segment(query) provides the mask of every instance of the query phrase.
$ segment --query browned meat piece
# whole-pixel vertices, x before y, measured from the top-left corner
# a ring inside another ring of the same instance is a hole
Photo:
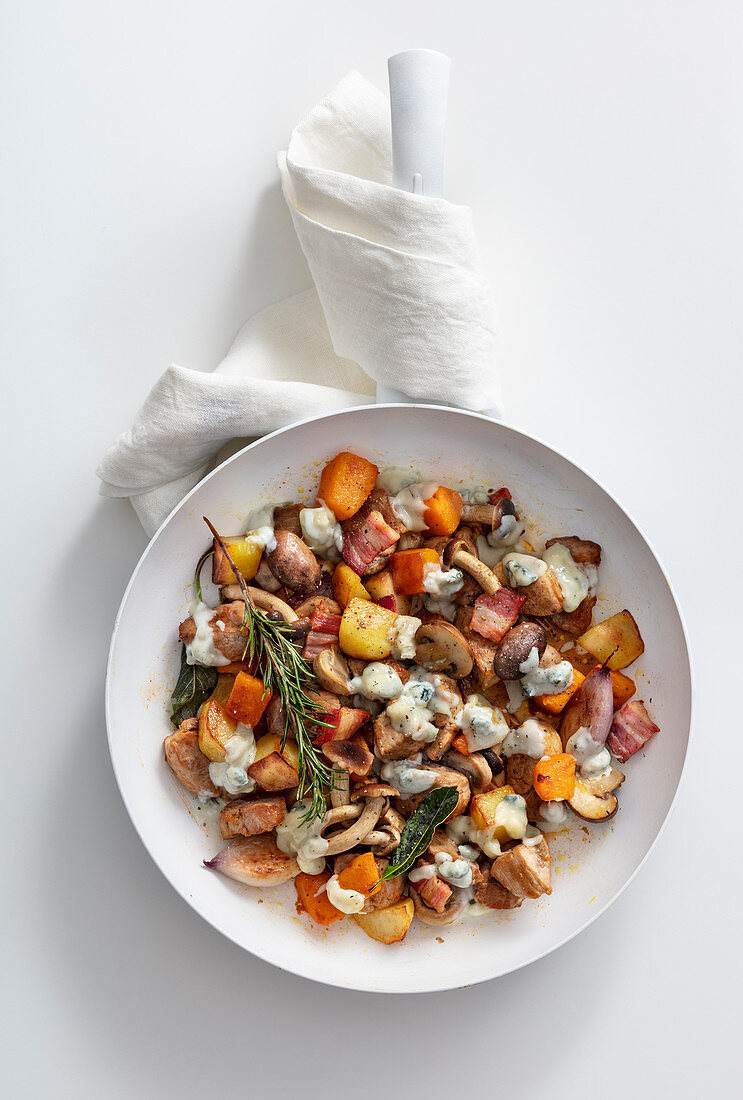
[[[436,855],[440,853],[444,853],[453,859],[459,858],[458,848],[454,841],[451,839],[443,829],[437,828],[434,832],[428,847],[427,851],[431,858],[435,860]]]
[[[463,576],[463,585],[452,597],[455,603],[460,606],[472,606],[477,598],[482,594],[482,589],[476,579],[466,572]]]
[[[433,772],[435,777],[433,785],[429,790],[447,786],[452,786],[457,788],[459,795],[459,800],[455,808],[446,820],[449,821],[465,812],[469,804],[471,796],[470,784],[466,777],[453,769],[437,764],[428,764],[424,762],[415,766],[421,770]],[[429,792],[428,791],[403,799],[398,799],[396,804],[398,809],[406,818],[410,816]],[[420,743],[416,743],[416,748],[420,748]]]
[[[356,530],[364,525],[369,515],[373,511],[379,512],[384,520],[396,533],[400,534],[405,531],[404,525],[393,511],[389,496],[384,490],[374,488],[357,513],[340,524],[344,532],[350,532]],[[364,575],[371,575],[381,571],[387,564],[390,558],[397,548],[397,542],[379,554],[365,567]]]
[[[492,876],[505,888],[518,897],[537,898],[543,894],[551,894],[550,854],[547,839],[543,835],[536,845],[519,844],[497,858],[492,865]]]
[[[513,787],[514,791],[525,798],[533,788],[533,775],[535,759],[521,754],[514,754],[506,758],[506,782]]]
[[[563,595],[558,579],[552,569],[547,568],[546,572],[529,585],[519,587],[518,591],[527,597],[521,609],[522,614],[538,617],[551,616],[562,611]],[[502,585],[509,586],[509,581],[503,564],[499,562],[495,567],[493,571]]]
[[[367,897],[362,913],[368,913],[375,909],[385,908],[399,901],[403,894],[406,876],[402,875],[382,882],[378,890],[368,898]],[[347,852],[336,856],[334,863],[334,873],[339,874],[360,852]],[[386,858],[375,856],[375,861],[380,877],[390,861]]]
[[[601,562],[601,547],[598,543],[582,539],[576,536],[562,536],[548,540],[545,545],[546,549],[558,543],[566,547],[576,564],[588,564],[598,567]]]
[[[270,832],[283,820],[287,813],[285,799],[280,794],[255,798],[243,797],[234,800],[222,810],[219,821],[221,834],[224,839],[230,839],[236,836],[252,836]]]
[[[182,786],[192,793],[204,797],[213,797],[219,794],[218,788],[212,783],[209,773],[209,759],[201,753],[198,743],[198,721],[195,717],[185,720],[178,729],[164,739],[164,752],[166,761]]]
[[[511,893],[497,881],[491,878],[481,882],[474,887],[474,898],[482,905],[488,908],[501,910],[515,908],[522,904],[523,899]]]
[[[216,607],[209,620],[212,630],[215,649],[230,661],[240,661],[245,650],[246,636],[242,629],[244,621],[245,607],[243,601],[233,601]],[[190,616],[180,624],[179,631],[180,640],[187,645],[192,642],[196,632],[195,622]],[[216,624],[223,623],[223,628]]]
[[[429,760],[438,761],[449,749],[453,741],[462,731],[456,724],[454,720],[444,715],[436,715],[432,723],[438,727],[438,732],[434,741],[426,745],[424,751]]]
[[[374,734],[376,751],[379,756],[386,760],[402,759],[412,755],[420,750],[421,744],[394,728],[387,714],[383,712],[374,722]]]
[[[596,597],[591,595],[586,597],[573,612],[560,612],[551,616],[549,622],[566,634],[576,637],[588,630],[592,623],[593,611],[596,601]]]
[[[287,530],[301,538],[302,534],[299,516],[300,512],[304,506],[300,504],[291,504],[287,506],[274,508],[273,523],[274,530]]]

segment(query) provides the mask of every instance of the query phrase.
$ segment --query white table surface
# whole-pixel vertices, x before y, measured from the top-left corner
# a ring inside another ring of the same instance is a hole
[[[741,937],[740,777],[741,773],[740,399],[743,157],[740,62],[743,18],[739,5],[712,2],[406,3],[255,4],[217,0],[38,3],[2,4],[2,146],[4,449],[4,803],[2,1092],[9,1097],[177,1097],[210,1094],[353,1096],[462,1094],[582,1097],[739,1096]],[[281,973],[232,946],[185,907],[146,855],[119,800],[106,750],[102,679],[113,615],[145,539],[127,503],[98,499],[94,465],[169,361],[209,370],[246,315],[310,281],[279,193],[274,161],[294,122],[351,66],[383,86],[386,55],[413,44],[442,49],[453,57],[446,194],[473,206],[500,313],[505,394],[510,418],[584,463],[629,506],[658,549],[684,605],[696,659],[698,719],[689,764],[674,815],[648,864],[609,913],[557,954],[499,981],[446,994],[394,998],[339,992]]]

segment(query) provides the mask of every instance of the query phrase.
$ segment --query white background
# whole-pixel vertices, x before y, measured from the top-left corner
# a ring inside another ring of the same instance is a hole
[[[674,0],[499,2],[254,3],[205,0],[50,3],[5,3],[1,36],[3,308],[3,810],[1,1084],[12,1097],[175,1097],[211,1094],[352,1096],[469,1094],[574,1097],[739,1096],[741,876],[739,792],[741,781],[740,401],[743,154],[743,14],[739,4]],[[472,206],[499,307],[505,399],[509,417],[586,465],[630,508],[655,544],[680,595],[693,641],[697,678],[697,730],[676,810],[649,863],[609,913],[550,958],[499,981],[445,994],[391,998],[334,991],[276,971],[229,944],[185,907],[145,854],[119,800],[107,754],[102,704],[105,657],[115,609],[146,541],[128,504],[96,498],[95,464],[169,361],[207,370],[218,361],[245,316],[310,281],[280,196],[274,161],[294,122],[352,66],[384,87],[386,55],[415,44],[441,49],[453,57],[446,194]]]

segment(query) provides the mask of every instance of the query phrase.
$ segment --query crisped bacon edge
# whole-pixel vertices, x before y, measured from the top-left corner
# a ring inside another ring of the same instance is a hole
[[[659,727],[652,722],[643,702],[639,700],[634,700],[625,704],[615,716],[607,741],[607,746],[611,752],[620,762],[624,762],[641,748],[659,731]]]
[[[482,595],[475,600],[470,628],[482,636],[497,643],[501,641],[510,628],[515,624],[521,609],[526,599],[525,595],[507,587],[503,587],[494,595]]]
[[[379,511],[374,510],[369,513],[362,527],[344,532],[342,556],[347,565],[360,576],[364,574],[366,568],[379,554],[388,549],[397,542],[400,536],[386,522]]]
[[[302,653],[303,658],[310,660],[314,659],[322,649],[332,645],[337,644],[340,630],[341,617],[324,611],[320,608],[316,608],[311,619],[311,628],[306,638]]]

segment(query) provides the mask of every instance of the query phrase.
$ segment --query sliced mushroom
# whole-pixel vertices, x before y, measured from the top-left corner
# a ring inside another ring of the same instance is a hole
[[[354,786],[351,792],[350,798],[352,803],[371,798],[379,797],[386,798],[395,798],[399,795],[397,789],[388,784],[382,782],[374,781],[374,776]]]
[[[479,793],[487,789],[492,782],[493,775],[490,766],[481,753],[476,752],[466,755],[453,750],[443,755],[442,764],[457,771],[466,776],[474,793]]]
[[[625,777],[618,769],[612,769],[607,775],[590,778],[576,777],[575,790],[568,803],[573,811],[580,817],[589,821],[605,821],[614,816],[618,808],[618,800],[612,792],[621,785]]]
[[[481,751],[484,758],[490,766],[493,777],[500,776],[504,771],[504,764],[499,754],[492,749],[486,749]]]
[[[417,891],[413,890],[412,894],[415,910],[415,914],[423,923],[433,926],[445,926],[451,924],[461,916],[467,906],[467,900],[463,891],[455,891],[443,912],[439,913],[425,904]]]
[[[443,558],[444,564],[449,568],[455,566],[465,571],[475,579],[486,594],[495,595],[503,585],[493,572],[481,561],[477,558],[471,545],[460,539],[451,539],[444,550]],[[471,549],[467,549],[468,544]]]
[[[291,590],[311,591],[319,585],[321,577],[321,568],[313,553],[303,540],[289,530],[276,530],[275,534],[276,546],[265,554],[267,563],[273,575],[282,585]]]
[[[373,830],[383,810],[385,802],[383,797],[367,799],[363,809],[357,820],[345,830],[329,838],[326,856],[331,857],[348,850],[363,842],[368,833]],[[325,820],[331,815],[339,811],[330,811]],[[356,809],[355,805],[343,809]]]
[[[267,612],[277,612],[287,623],[294,623],[299,617],[289,605],[274,594],[252,586],[248,586],[248,592],[256,607]],[[226,585],[221,590],[222,599],[226,602],[243,602],[242,591],[238,585]]]
[[[283,852],[278,848],[275,837],[271,835],[260,835],[251,837],[238,837],[230,841],[213,859],[204,861],[204,866],[210,869],[216,870],[238,882],[254,886],[274,886],[288,881],[299,875],[299,867],[295,858]]]
[[[344,740],[332,740],[323,744],[321,751],[326,758],[339,767],[362,777],[368,775],[374,760],[373,756],[366,746],[356,741]]]
[[[348,771],[338,765],[334,765],[332,769],[333,782],[330,790],[331,806],[337,808],[350,804],[351,800],[350,795],[350,779]]]
[[[415,636],[416,646],[416,662],[429,671],[446,673],[456,679],[467,675],[471,672],[473,665],[472,653],[469,645],[463,634],[454,626],[444,621],[424,624],[418,628]]]
[[[501,680],[515,680],[520,678],[522,674],[520,666],[527,660],[533,648],[537,649],[540,659],[547,645],[547,631],[540,625],[533,622],[522,622],[509,629],[498,645],[493,662],[493,670]]]
[[[275,593],[282,587],[280,583],[273,575],[264,557],[262,557],[260,562],[254,579],[257,586],[266,591]]]
[[[338,603],[329,597],[321,595],[315,595],[306,599],[299,605],[295,609],[296,613],[299,618],[311,618],[314,611],[319,609],[327,614],[342,616],[342,610]]]
[[[317,680],[326,691],[342,696],[350,695],[350,670],[345,658],[335,646],[325,647],[313,660],[313,671]]]
[[[408,531],[404,531],[401,535],[395,547],[395,551],[401,551],[411,549],[417,549],[423,546],[425,540],[423,534],[419,532]]]

